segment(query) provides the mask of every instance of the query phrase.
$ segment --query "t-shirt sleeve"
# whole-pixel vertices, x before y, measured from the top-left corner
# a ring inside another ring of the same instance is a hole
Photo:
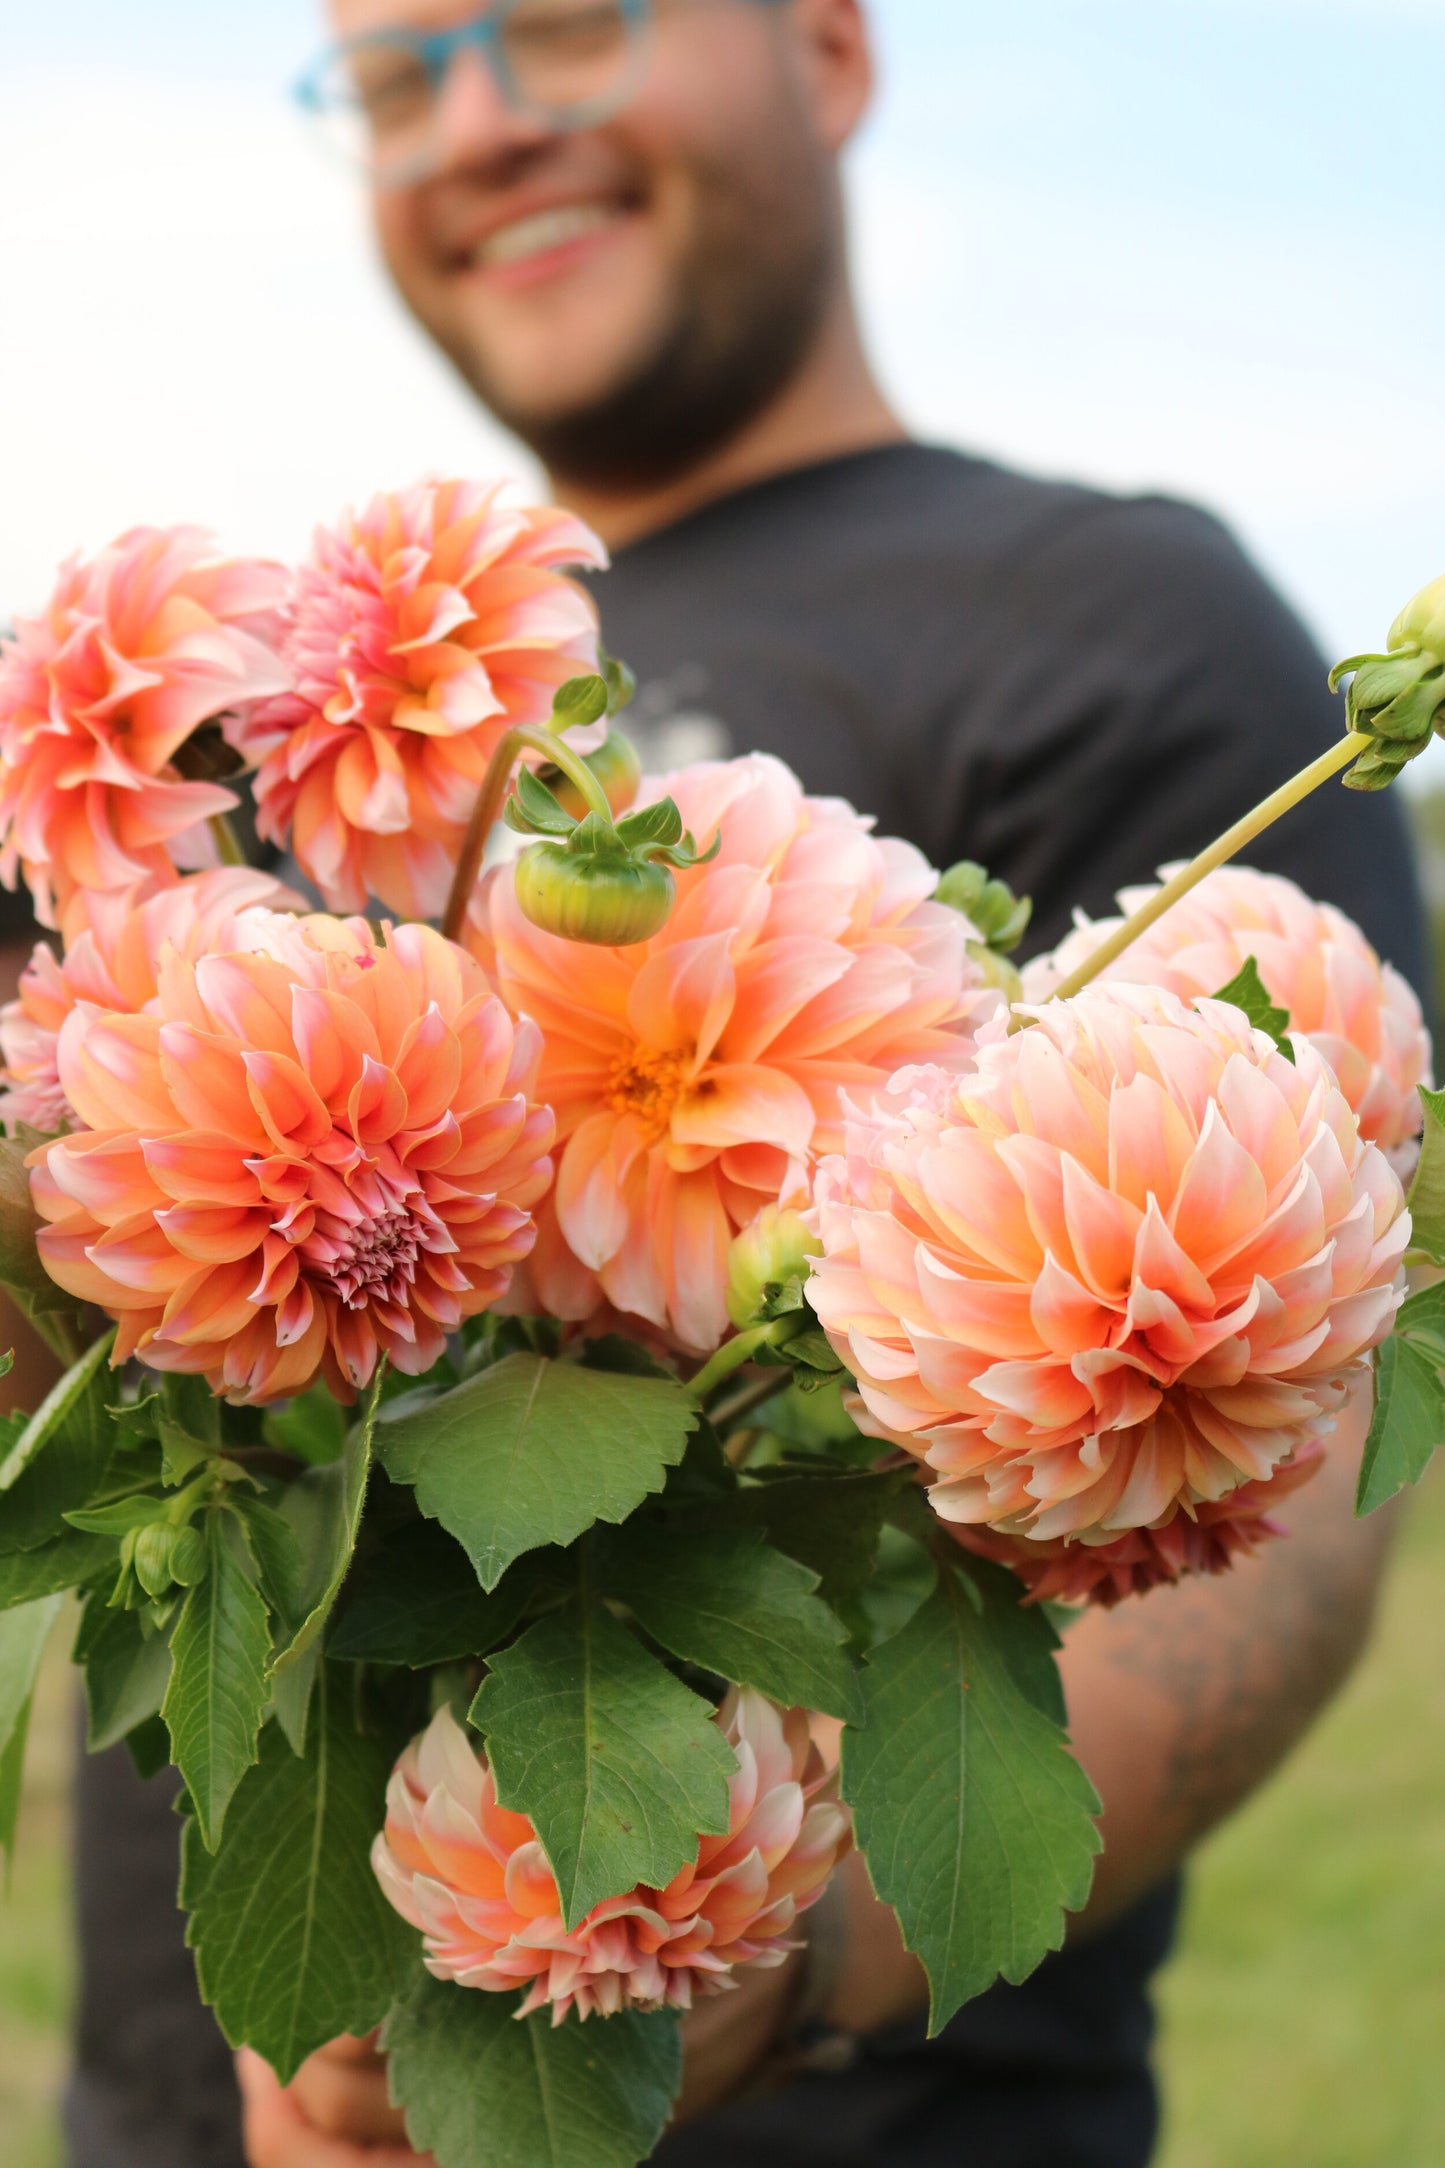
[[[1031,949],[1058,939],[1075,904],[1103,914],[1121,886],[1150,878],[1161,863],[1190,856],[1338,738],[1344,726],[1344,703],[1328,690],[1326,665],[1301,625],[1217,520],[1189,506],[1164,499],[1091,500],[1070,509],[1047,538],[1001,578],[985,604],[995,612],[981,678],[933,723],[929,805],[918,810],[938,863],[973,856],[1036,900]],[[1312,896],[1341,906],[1423,993],[1428,986],[1421,913],[1405,822],[1395,793],[1366,796],[1331,782],[1249,847],[1244,862],[1292,877]]]

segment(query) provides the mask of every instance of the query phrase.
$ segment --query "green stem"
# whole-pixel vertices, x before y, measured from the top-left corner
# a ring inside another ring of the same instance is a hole
[[[1085,988],[1208,874],[1223,865],[1282,816],[1366,751],[1373,742],[1367,734],[1354,732],[1265,799],[1177,874],[1119,927],[1080,966],[1054,989],[1049,999],[1067,999]]]
[[[489,764],[465,836],[441,928],[448,939],[458,940],[465,924],[468,905],[480,872],[488,838],[504,804],[518,755],[525,750],[537,751],[571,780],[590,809],[610,824],[613,816],[605,791],[582,760],[551,730],[518,726],[507,732],[499,742]]]
[[[724,1344],[689,1382],[689,1390],[699,1403],[703,1403],[711,1392],[753,1356],[759,1348],[774,1344],[775,1322],[769,1322],[743,1332]]]
[[[243,866],[247,863],[245,853],[226,814],[216,814],[210,817],[208,823],[222,866]]]

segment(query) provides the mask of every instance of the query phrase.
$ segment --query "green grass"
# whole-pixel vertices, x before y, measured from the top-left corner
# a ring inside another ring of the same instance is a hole
[[[1163,1980],[1163,2060],[1170,2124],[1159,2168],[1438,2168],[1445,2159],[1445,1522],[1445,1466],[1412,1505],[1375,1644],[1350,1687],[1276,1782],[1208,1845],[1196,1865],[1183,1949]],[[70,1736],[62,1634],[54,1645],[33,1742],[14,1891],[0,1915],[0,2160],[6,2168],[55,2168],[59,2155],[52,2103],[61,2072],[70,1975],[65,1908],[65,1782]]]

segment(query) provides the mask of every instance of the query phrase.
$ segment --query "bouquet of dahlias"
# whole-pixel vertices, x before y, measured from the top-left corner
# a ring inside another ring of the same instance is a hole
[[[1054,1656],[1067,1605],[1110,1603],[1230,1562],[1278,1534],[1275,1507],[1320,1466],[1341,1407],[1374,1382],[1362,1511],[1419,1475],[1444,1419],[1445,1290],[1405,1293],[1408,1260],[1445,1261],[1445,1117],[1416,1000],[1341,914],[1223,860],[1329,773],[1379,788],[1445,721],[1445,582],[1406,611],[1384,655],[1351,662],[1349,733],[1215,849],[1017,976],[1008,960],[1028,910],[973,865],[945,874],[762,755],[643,779],[613,721],[629,680],[603,653],[584,569],[604,554],[577,520],[460,482],[378,498],[295,569],[222,559],[205,533],[136,531],[64,571],[50,604],[0,644],[0,870],[50,928],[4,1017],[2,1279],[62,1360],[60,1383],[0,1435],[0,1840],[12,1842],[29,1695],[47,1634],[66,1612],[85,1679],[90,1741],[182,1775],[184,1903],[202,1991],[227,2034],[289,2076],[332,2036],[381,2027],[413,2140],[448,2168],[632,2168],[664,2129],[679,2079],[678,2013],[795,1950],[836,1865],[855,1841],[932,1982],[934,2027],[995,1978],[1026,1976],[1088,1894],[1098,1801],[1069,1752]],[[249,870],[229,826],[243,769],[279,873]]]

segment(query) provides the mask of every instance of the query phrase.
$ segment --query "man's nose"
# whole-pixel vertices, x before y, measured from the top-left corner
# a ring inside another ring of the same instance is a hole
[[[442,173],[537,144],[548,136],[545,126],[513,109],[503,96],[494,75],[481,53],[466,48],[454,55],[438,99],[435,121],[435,171]]]

